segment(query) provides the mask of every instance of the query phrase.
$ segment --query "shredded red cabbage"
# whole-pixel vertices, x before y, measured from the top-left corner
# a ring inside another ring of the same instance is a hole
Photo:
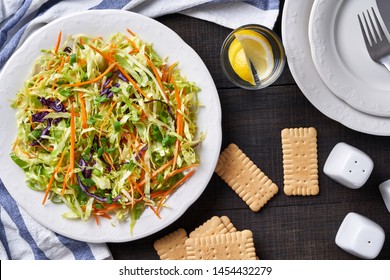
[[[32,121],[35,122],[43,123],[44,121],[44,117],[50,113],[46,111],[41,111],[43,112],[39,112],[32,115]]]
[[[118,77],[119,78],[125,82],[128,82],[128,79],[119,71],[116,72]]]
[[[56,112],[66,112],[65,106],[61,103],[61,101],[57,99],[53,101],[54,100],[48,99],[43,98],[45,97],[38,97],[38,99],[41,103],[44,106],[48,107],[52,109]]]
[[[107,197],[103,198],[99,196],[92,193],[88,192],[87,188],[81,181],[80,177],[76,173],[77,180],[80,187],[85,194],[91,197],[93,197],[97,200],[101,202],[105,202],[106,203],[108,202],[108,198]],[[122,196],[119,195],[112,199],[113,203],[114,202],[118,201]]]

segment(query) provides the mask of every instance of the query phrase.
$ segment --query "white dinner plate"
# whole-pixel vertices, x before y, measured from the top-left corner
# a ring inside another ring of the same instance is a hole
[[[286,0],[283,11],[282,20],[282,36],[288,62],[289,68],[297,84],[307,99],[321,112],[328,117],[339,122],[350,129],[369,134],[386,136],[390,136],[390,118],[379,117],[367,114],[355,109],[334,95],[332,91],[328,88],[317,72],[311,53],[310,45],[308,35],[308,26],[311,10],[314,0]]]
[[[0,95],[2,99],[0,106],[0,177],[12,197],[35,219],[43,225],[57,233],[78,240],[90,242],[122,242],[138,239],[154,233],[164,228],[176,220],[187,210],[190,205],[198,199],[206,187],[214,171],[220,151],[222,135],[221,128],[221,111],[218,93],[212,78],[205,65],[197,53],[182,40],[177,34],[167,27],[154,20],[138,14],[119,10],[97,10],[77,13],[56,20],[43,27],[30,36],[8,61],[0,74]],[[78,220],[70,220],[63,218],[62,214],[70,210],[64,205],[53,204],[49,201],[42,207],[43,193],[32,190],[26,186],[24,172],[8,157],[17,132],[15,110],[10,107],[10,100],[14,99],[16,94],[30,74],[35,59],[39,56],[42,49],[49,49],[53,47],[60,30],[64,36],[81,33],[105,37],[117,32],[126,32],[126,28],[130,28],[145,41],[151,43],[158,54],[163,57],[168,57],[168,63],[178,62],[180,71],[188,80],[193,81],[200,87],[199,100],[204,105],[199,111],[197,123],[198,130],[206,133],[206,137],[199,147],[198,151],[201,163],[194,175],[169,198],[166,203],[168,207],[161,210],[161,220],[148,208],[134,226],[134,232],[130,235],[130,221],[120,222],[113,227],[113,220],[101,219],[98,226],[92,218],[85,222]]]
[[[321,78],[334,94],[356,109],[372,115],[390,117],[390,73],[384,66],[373,61],[370,57],[366,48],[360,28],[357,15],[372,7],[376,10],[377,8],[375,0],[316,0],[313,5],[309,23],[309,37],[314,64]]]

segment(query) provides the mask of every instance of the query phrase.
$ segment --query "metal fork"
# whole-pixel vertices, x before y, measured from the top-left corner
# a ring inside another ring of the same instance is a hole
[[[364,22],[358,14],[358,17],[360,26],[368,52],[370,56],[374,61],[383,65],[390,71],[390,43],[385,34],[378,20],[378,18],[372,6],[371,8],[372,12],[376,24],[375,25],[370,14],[369,10],[367,10],[368,22],[366,16],[364,12],[362,14]]]

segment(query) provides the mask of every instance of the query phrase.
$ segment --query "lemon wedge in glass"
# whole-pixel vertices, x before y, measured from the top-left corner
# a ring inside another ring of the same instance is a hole
[[[271,46],[267,39],[264,36],[257,32],[252,30],[240,30],[235,33],[235,38],[231,43],[228,50],[228,56],[230,64],[237,75],[242,79],[253,85],[256,85],[256,80],[262,81],[272,74],[274,66],[274,57]],[[256,75],[258,79],[254,79]]]

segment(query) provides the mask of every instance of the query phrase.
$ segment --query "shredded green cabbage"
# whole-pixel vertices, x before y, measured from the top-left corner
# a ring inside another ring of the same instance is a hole
[[[53,202],[65,203],[71,210],[63,216],[67,218],[86,220],[93,216],[110,218],[115,214],[115,221],[130,220],[131,229],[146,208],[150,207],[158,216],[168,196],[193,174],[199,162],[195,148],[204,138],[204,134],[197,132],[196,117],[199,104],[197,96],[199,88],[180,74],[176,64],[170,65],[154,51],[152,45],[144,42],[137,36],[117,33],[106,39],[81,34],[68,37],[58,49],[43,50],[43,55],[36,60],[32,76],[25,83],[12,104],[17,110],[18,133],[10,156],[26,174],[28,186],[35,190],[44,191]]]

